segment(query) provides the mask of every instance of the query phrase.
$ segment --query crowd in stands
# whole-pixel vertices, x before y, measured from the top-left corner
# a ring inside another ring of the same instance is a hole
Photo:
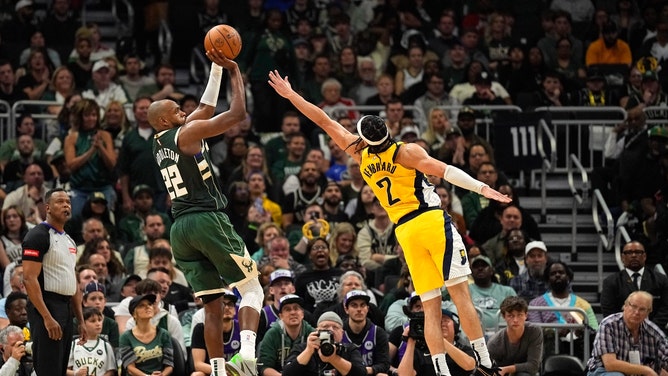
[[[313,358],[303,370],[294,360],[307,353],[313,330],[330,330],[346,359],[367,369],[349,369],[350,374],[434,374],[420,341],[409,335],[409,318],[421,310],[392,222],[364,181],[358,164],[268,86],[267,73],[274,69],[289,77],[294,88],[354,133],[358,118],[370,112],[384,117],[395,141],[416,142],[436,158],[458,167],[514,199],[509,205],[491,201],[476,193],[454,189],[440,177],[428,177],[466,243],[471,267],[470,290],[489,339],[490,354],[506,373],[536,375],[544,355],[556,353],[554,335],[581,350],[583,338],[563,331],[541,330],[529,323],[585,323],[593,338],[600,326],[590,304],[570,290],[574,274],[567,264],[552,259],[534,218],[522,205],[509,177],[518,171],[501,171],[492,135],[480,133],[475,121],[491,114],[474,106],[516,104],[526,111],[545,106],[621,106],[629,117],[607,131],[603,154],[606,164],[592,172],[594,187],[602,190],[610,207],[635,216],[634,239],[621,253],[625,269],[606,279],[600,299],[604,316],[641,312],[661,331],[668,322],[668,278],[652,269],[655,264],[668,265],[668,127],[655,121],[666,118],[668,101],[668,2],[617,0],[442,1],[430,0],[369,1],[249,0],[231,6],[218,0],[204,0],[196,19],[200,38],[215,24],[229,23],[242,34],[243,48],[237,60],[248,86],[248,117],[209,144],[219,185],[229,202],[225,210],[258,265],[267,296],[258,331],[259,372],[263,375],[316,373],[323,360]],[[14,344],[29,340],[21,262],[23,235],[46,217],[43,196],[49,188],[62,187],[71,194],[73,216],[65,230],[77,243],[78,270],[88,344],[72,344],[71,373],[80,376],[82,367],[105,375],[115,373],[117,362],[125,372],[168,373],[184,367],[198,376],[210,374],[203,330],[204,315],[173,258],[169,240],[170,202],[167,171],[159,171],[151,151],[154,132],[147,119],[148,107],[155,100],[173,99],[189,114],[198,106],[198,95],[176,85],[174,66],[157,58],[154,26],[169,8],[166,0],[141,5],[135,50],[121,51],[103,43],[98,24],[80,24],[81,0],[52,0],[43,18],[38,17],[32,0],[3,2],[0,12],[0,99],[11,104],[27,99],[49,101],[47,106],[25,105],[0,138],[0,204],[0,269],[3,273],[0,307],[2,363],[28,373],[29,363]],[[449,355],[463,375],[475,367],[475,353],[460,342],[458,316],[444,295],[443,327]],[[237,296],[231,290],[224,298],[225,353],[229,360],[238,348]],[[531,306],[576,307],[587,313],[530,311]],[[95,365],[80,361],[96,345],[104,355]],[[637,290],[649,291],[654,298],[654,307],[644,296],[627,297]],[[601,366],[600,353],[593,352],[592,369]],[[355,350],[373,332],[373,344]],[[359,105],[376,106],[377,110],[346,108]],[[500,317],[508,327],[497,332]],[[138,351],[153,351],[147,361]]]

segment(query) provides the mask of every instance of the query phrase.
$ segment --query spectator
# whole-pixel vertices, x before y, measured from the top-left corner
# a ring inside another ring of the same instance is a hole
[[[413,85],[421,81],[422,81],[424,72],[424,52],[425,54],[424,48],[418,45],[415,45],[408,48],[406,52],[407,64],[405,68],[398,70],[395,76],[395,85],[394,94],[400,96]]]
[[[118,253],[112,249],[108,240],[104,238],[96,238],[87,243],[77,265],[88,264],[96,270],[98,281],[105,286],[107,295],[111,301],[118,301],[120,296],[121,285],[125,277],[125,269]],[[102,256],[102,258],[93,260],[92,257],[94,255]],[[94,263],[99,263],[99,266],[95,266]]]
[[[66,99],[77,92],[73,74],[65,65],[60,66],[56,65],[57,68],[54,70],[49,82],[48,90],[44,92],[40,99],[41,100],[58,102],[59,105],[46,107],[49,114],[56,115],[62,110],[62,106],[66,103]]]
[[[357,57],[355,50],[350,44],[345,46],[340,46],[337,55],[338,59],[334,76],[342,85],[341,92],[343,97],[352,97],[351,92],[352,88],[361,83],[363,83],[363,78],[359,69],[360,62]],[[373,75],[370,79],[370,87],[373,91],[373,82],[375,78],[375,66],[371,58],[370,62],[373,69]],[[364,103],[356,100],[356,98],[351,98],[357,103]],[[369,80],[365,83],[369,86]],[[349,24],[344,26],[349,28]],[[348,31],[348,35],[352,36]]]
[[[104,329],[103,319],[105,318],[99,310],[91,307],[83,310],[84,325],[86,329],[87,339],[86,343],[79,343],[78,340],[73,340],[68,363],[68,373],[72,372],[73,375],[82,374],[98,374],[102,376],[113,376],[117,374],[118,367],[115,356],[115,350],[109,342],[100,336]],[[118,332],[116,327],[116,338],[118,342]]]
[[[156,243],[156,247],[150,250],[150,255],[149,268],[146,274],[146,278],[153,280],[159,283],[161,287],[160,293],[161,299],[165,304],[169,306],[170,313],[180,313],[187,309],[189,303],[194,301],[193,296],[193,291],[188,287],[183,274],[175,268],[171,249],[165,240],[161,240]],[[186,347],[183,347],[184,352]]]
[[[518,296],[525,299],[528,302],[537,297],[543,294],[547,291],[547,285],[543,277],[548,260],[547,249],[545,243],[541,241],[532,241],[527,244],[525,248],[525,260],[526,270],[510,280],[510,286],[514,288]]]
[[[146,86],[155,85],[155,79],[143,73],[143,67],[144,63],[137,54],[129,53],[123,59],[125,73],[119,77],[120,84],[126,93],[129,100],[133,102],[138,98],[138,94],[142,87]]]
[[[2,206],[4,210],[12,206],[18,207],[23,213],[27,213],[26,217],[26,221],[31,224],[36,225],[42,222],[42,219],[46,217],[46,212],[44,199],[47,189],[44,183],[44,176],[42,168],[37,164],[31,164],[26,169],[23,175],[23,180],[24,184],[12,191],[6,196]]]
[[[119,102],[115,100],[111,100],[104,110],[104,116],[101,122],[101,128],[110,133],[114,141],[114,148],[117,154],[121,148],[124,137],[131,131],[132,126],[127,118],[124,106]]]
[[[366,223],[359,232],[357,240],[355,244],[360,254],[360,261],[365,268],[369,271],[373,271],[381,267],[384,262],[394,257],[393,252],[394,247],[397,243],[395,232],[395,225],[390,219],[386,211],[381,205],[378,198],[374,197],[372,209],[373,219],[368,219]]]
[[[467,227],[472,227],[481,211],[488,207],[491,201],[485,197],[475,192],[472,191],[467,193],[461,198],[463,214],[466,221]],[[490,162],[481,162],[477,169],[476,178],[494,188],[498,187],[498,175],[497,170],[494,164]],[[470,148],[469,158],[480,158],[475,155],[477,154],[483,154],[478,152],[479,149],[482,153],[483,148],[482,145],[477,145]],[[472,162],[470,166],[472,170],[475,166]]]
[[[290,134],[287,138],[286,149],[286,157],[274,160],[271,168],[272,174],[276,179],[277,183],[282,184],[289,175],[298,175],[304,162],[305,153],[307,144],[305,135],[300,132]]]
[[[668,280],[664,274],[657,272],[646,264],[647,255],[643,244],[637,241],[632,241],[625,244],[622,249],[621,261],[624,265],[624,269],[605,278],[601,292],[601,311],[605,317],[624,310],[624,305],[628,303],[627,299],[632,292],[638,290],[646,291],[657,299],[654,305],[650,300],[650,305],[654,307],[648,314],[651,321],[661,328],[665,328],[668,321],[668,300],[663,298],[668,297]]]
[[[584,88],[578,91],[577,95],[574,99],[575,104],[582,106],[591,106],[589,107],[612,105],[616,106],[619,105],[619,98],[615,90],[610,88],[606,87],[606,79],[599,67],[590,67],[587,71],[587,79]]]
[[[322,84],[328,79],[332,77],[332,71],[331,64],[327,55],[325,54],[316,54],[313,61],[311,78],[305,82],[303,87],[304,97],[308,99],[312,103],[319,103],[323,101],[322,88]],[[266,80],[266,77],[262,78]]]
[[[175,70],[173,66],[167,63],[159,64],[155,71],[155,82],[147,84],[141,87],[137,93],[136,98],[145,97],[149,97],[154,101],[165,99],[171,99],[177,102],[181,100],[184,96],[184,93],[178,92],[175,86]]]
[[[77,19],[76,14],[71,7],[71,0],[54,0],[45,19],[41,22],[41,30],[46,40],[46,44],[54,49],[58,52],[61,61],[66,63],[70,52],[75,40],[75,36],[77,29],[82,23]]]
[[[147,185],[140,184],[135,186],[132,191],[133,211],[122,218],[118,223],[118,240],[127,245],[135,245],[146,241],[145,235],[143,229],[146,218],[149,214],[155,214],[152,210],[154,201],[153,196],[153,189]],[[171,225],[171,221],[167,215],[163,213],[156,213],[161,216],[165,227],[166,234]]]
[[[149,259],[148,256],[148,250],[154,247],[156,241],[165,237],[166,234],[165,225],[162,219],[162,216],[155,212],[152,212],[147,214],[144,219],[143,236],[146,242],[128,250],[123,260],[125,266],[128,273],[132,273],[136,274],[141,271],[148,270]]]
[[[97,311],[101,316],[101,331],[96,334],[98,335],[103,334],[103,340],[111,345],[114,352],[119,347],[119,330],[118,325],[114,319],[104,315],[105,307],[107,300],[105,295],[106,291],[105,286],[95,281],[91,281],[85,285],[83,292],[83,298],[82,302],[84,309],[84,324],[88,330],[90,328],[87,324],[86,310],[91,308]],[[93,336],[88,338],[96,340],[97,336]],[[89,312],[89,317],[91,316]]]
[[[494,271],[491,260],[487,256],[479,255],[470,259],[470,262],[474,283],[469,285],[471,296],[474,306],[482,311],[482,323],[484,328],[487,333],[492,332],[498,328],[498,319],[502,301],[508,297],[517,295],[514,289],[508,286],[501,285],[495,282]]]
[[[50,181],[53,179],[53,174],[51,169],[44,159],[42,152],[35,147],[35,142],[31,136],[27,134],[22,134],[17,137],[16,142],[16,149],[10,161],[4,166],[4,170],[2,174],[3,181],[5,184],[5,189],[9,192],[19,187],[22,183],[25,172],[28,166],[32,164],[39,165],[45,176],[45,180]]]
[[[348,222],[342,222],[335,224],[329,240],[330,246],[330,260],[333,265],[335,265],[340,256],[346,255],[347,256],[357,257],[359,252],[357,248],[355,242],[357,234],[353,226]]]
[[[45,34],[40,30],[35,30],[30,36],[30,45],[20,53],[19,61],[19,65],[24,66],[28,63],[30,54],[34,50],[41,50],[45,55],[46,62],[52,69],[61,66],[61,59],[57,51],[45,45]]]
[[[256,244],[257,251],[252,254],[252,258],[257,262],[263,257],[268,255],[267,245],[270,240],[278,236],[284,236],[283,232],[279,225],[277,225],[273,222],[266,222],[259,225],[257,229],[257,233],[254,240]]]
[[[404,105],[400,99],[389,99],[385,104],[385,121],[387,125],[390,130],[390,137],[394,137],[398,136],[401,128],[401,122],[405,115]]]
[[[235,317],[237,308],[236,304],[238,300],[237,296],[230,290],[224,290],[221,304],[223,304],[222,317],[222,331],[224,351],[224,357],[227,362],[240,350],[240,329],[238,319]],[[204,323],[197,323],[192,330],[192,335],[191,354],[195,371],[192,375],[215,375],[212,371],[205,343]]]
[[[476,60],[472,60],[468,65],[466,69],[465,79],[464,82],[454,85],[450,90],[449,94],[453,103],[463,103],[466,99],[471,97],[476,92],[475,83],[479,74],[483,71],[485,71],[485,65],[480,61]],[[504,102],[508,103],[510,95],[504,87],[497,81],[492,81],[491,90],[495,96],[499,97],[504,100]]]
[[[167,376],[172,373],[174,365],[174,352],[169,332],[152,323],[157,295],[149,294],[133,297],[130,303],[129,310],[138,324],[122,334],[120,340],[119,356],[123,359],[122,367],[124,371],[131,374],[161,372],[161,375]],[[144,356],[145,352],[150,350],[153,355],[149,357]]]
[[[48,64],[47,61],[46,55],[43,49],[33,49],[30,53],[27,61],[25,74],[20,77],[17,82],[17,87],[25,92],[29,99],[34,100],[40,99],[48,87],[51,78],[51,74],[53,67]]]
[[[451,97],[446,90],[443,77],[437,73],[431,73],[424,78],[427,85],[427,90],[425,94],[416,99],[414,103],[415,111],[413,116],[421,131],[423,132],[428,129],[428,117],[432,108],[439,106],[447,106],[454,103]]]
[[[542,76],[539,89],[534,92],[529,98],[525,99],[525,102],[519,102],[518,105],[525,106],[531,108],[549,106],[568,106],[571,102],[571,95],[566,91],[562,82],[562,76],[556,71],[549,70],[545,72]]]
[[[5,375],[9,375],[28,376],[32,374],[33,370],[32,363],[24,361],[26,354],[24,333],[21,328],[14,326],[9,326],[0,330],[0,344],[2,348],[2,352],[0,374]]]
[[[512,24],[507,23],[507,16],[499,12],[493,12],[488,17],[488,23],[484,31],[484,47],[487,51],[490,60],[489,67],[491,72],[498,72],[501,67],[509,63],[509,51],[512,44],[511,34]]]
[[[334,302],[340,284],[339,278],[342,274],[340,270],[332,267],[329,257],[329,250],[327,242],[324,238],[315,238],[308,241],[306,252],[311,262],[311,268],[300,275],[295,282],[296,294],[304,298],[304,305],[307,310],[312,310],[319,304],[326,302]]]
[[[468,56],[464,47],[458,39],[456,39],[449,51],[441,60],[449,60],[442,63],[445,67],[443,70],[443,77],[449,77],[449,81],[445,83],[447,88],[452,88],[456,85],[464,83],[467,81]]]
[[[477,76],[473,83],[475,90],[471,97],[466,98],[463,103],[465,105],[501,105],[510,104],[510,97],[503,98],[497,97],[495,93],[492,90],[492,80],[491,73],[482,70]]]
[[[620,373],[625,374],[665,374],[668,367],[665,343],[666,339],[661,329],[647,318],[652,310],[652,303],[653,297],[645,291],[634,291],[626,298],[622,312],[613,314],[603,319],[597,332],[591,356],[587,363],[587,368],[590,374]],[[642,345],[638,346],[640,340]]]
[[[367,315],[370,320],[377,325],[382,325],[384,321],[384,315],[377,306],[375,299],[370,290],[368,290],[363,277],[358,271],[352,270],[345,271],[341,270],[343,273],[340,277],[336,295],[336,299],[329,302],[324,302],[318,305],[313,313],[315,317],[319,317],[322,313],[330,311],[335,313],[345,320],[349,316],[346,309],[345,298],[350,291],[357,290],[364,291],[370,299],[369,309]]]
[[[556,60],[557,50],[556,52],[557,40],[563,38],[568,38],[571,42],[573,50],[572,60],[578,62],[584,60],[583,45],[582,41],[571,34],[572,30],[572,19],[571,14],[563,10],[558,10],[553,7],[551,8],[556,11],[553,14],[552,20],[554,24],[554,30],[543,38],[538,41],[537,45],[540,49],[544,57],[545,62],[549,64]]]
[[[526,322],[528,307],[527,302],[520,297],[507,297],[501,304],[500,312],[507,324],[507,328],[497,331],[487,343],[490,350],[490,356],[500,368],[500,374],[512,374],[526,376],[534,375],[540,370],[543,351],[543,337],[541,328]]]
[[[82,97],[94,100],[96,101],[98,105],[104,108],[113,100],[124,104],[129,101],[123,87],[112,81],[110,65],[104,60],[98,60],[93,64],[92,71],[92,88],[82,92]]]
[[[4,308],[7,316],[8,324],[22,328],[26,337],[30,337],[30,332],[28,324],[28,320],[27,307],[28,297],[25,292],[12,292],[5,297]]]
[[[113,49],[106,46],[101,43],[101,38],[100,29],[98,24],[92,22],[88,22],[83,28],[87,29],[88,33],[90,33],[91,43],[91,55],[90,59],[95,62],[104,60],[109,57],[115,57],[115,52]],[[70,55],[69,60],[71,61],[76,59],[78,55],[78,51],[75,49]]]
[[[353,107],[357,105],[353,99],[342,96],[342,85],[336,78],[327,78],[322,84],[321,88],[322,100],[316,105],[319,107],[332,118],[342,117],[344,116],[353,119],[359,119],[360,117],[359,112],[352,109],[348,110],[347,107]]]
[[[358,232],[366,224],[367,220],[372,219],[373,214],[374,196],[372,189],[365,183],[361,188],[355,198],[349,201],[348,205],[346,207],[346,213],[350,215],[350,222]]]
[[[290,255],[290,245],[288,239],[282,236],[277,236],[268,241],[266,245],[267,251],[268,254],[260,259],[258,266],[261,267],[267,264],[271,264],[277,269],[291,270],[294,274],[295,278],[299,277],[302,273],[306,271],[306,267],[300,263],[296,262]]]
[[[77,54],[77,58],[69,62],[67,66],[73,73],[76,86],[79,90],[81,90],[88,87],[88,83],[91,78],[92,69],[94,60],[91,58],[92,46],[92,33],[85,27],[80,27],[75,34],[74,47]]]
[[[366,373],[372,375],[387,374],[390,364],[388,339],[387,334],[381,326],[382,322],[377,325],[371,322],[368,317],[370,310],[370,297],[364,290],[352,290],[346,293],[344,300],[345,311],[348,317],[344,324],[344,333],[342,343],[348,343],[357,345],[366,366]]]
[[[509,231],[505,239],[505,246],[506,252],[502,259],[497,261],[495,265],[495,272],[498,282],[504,285],[509,285],[509,281],[526,270],[525,259],[525,248],[530,238],[526,232],[519,228],[514,228]]]
[[[8,233],[5,233],[2,237],[2,252],[5,252],[5,256],[13,255],[17,255],[16,259],[13,260],[2,268],[4,272],[3,279],[3,288],[2,295],[6,296],[12,291],[20,291],[24,289],[23,278],[23,269],[21,265],[21,259],[22,251],[20,242],[17,244],[13,242],[16,240],[10,240],[10,245],[4,244],[7,240]],[[18,222],[21,226],[22,230],[18,233],[21,234],[21,242],[28,230],[24,217],[19,220],[12,218],[12,209],[3,212],[6,218],[5,223],[14,222]],[[0,298],[0,311],[2,308],[3,301]]]
[[[33,138],[34,145],[36,146],[33,153],[33,157],[40,158],[44,155],[46,149],[46,145],[44,141],[35,136],[35,122],[32,115],[28,113],[23,113],[16,121],[16,138],[4,141],[0,148],[0,169],[4,169],[10,160],[20,157],[17,145],[18,138],[23,135],[28,135]]]
[[[324,331],[330,332],[332,342],[340,343],[343,338],[343,321],[336,314],[329,312],[325,312],[318,320],[316,331],[310,333],[305,343],[298,344],[293,347],[286,361],[282,374],[285,376],[315,376],[320,374],[321,370],[330,370],[335,369],[337,373],[345,374],[351,376],[362,376],[366,374],[362,359],[360,353],[351,345],[344,345],[333,354],[329,355],[325,355],[320,348],[320,343],[319,332]]]
[[[376,94],[369,96],[365,101],[356,103],[362,103],[365,105],[384,106],[392,99],[399,99],[399,97],[394,94],[394,78],[390,75],[386,73],[381,73],[375,80]]]
[[[444,144],[446,136],[453,127],[450,123],[448,114],[443,108],[433,107],[428,114],[428,121],[426,130],[421,134],[421,138],[425,140],[430,146],[430,151],[439,149]]]
[[[102,192],[92,192],[84,204],[80,213],[67,223],[66,228],[68,231],[73,232],[80,227],[82,222],[91,218],[95,218],[99,220],[103,223],[107,238],[112,242],[116,242],[117,230],[115,223],[115,216],[108,206],[108,202]],[[80,242],[82,239],[75,235],[73,237],[76,242]]]
[[[110,134],[100,128],[99,113],[99,105],[92,99],[83,99],[75,105],[74,112],[79,125],[77,129],[69,133],[64,142],[64,150],[66,161],[72,172],[71,185],[73,197],[72,204],[72,214],[78,215],[91,194],[97,191],[102,191],[109,206],[113,209],[115,202],[115,193],[112,186],[112,172],[116,165],[117,158],[114,148],[113,141]]]
[[[268,376],[276,376],[280,374],[286,361],[287,356],[295,344],[305,342],[308,336],[314,329],[304,318],[304,310],[302,307],[303,301],[301,297],[293,294],[286,294],[278,300],[279,309],[278,314],[280,317],[280,324],[272,326],[265,335],[259,346],[259,356],[258,361],[260,374]]]
[[[15,73],[11,61],[2,59],[4,60],[0,60],[0,100],[6,101],[11,105],[20,100],[27,100],[28,98],[27,94],[16,85]]]
[[[623,40],[619,38],[619,31],[616,23],[612,21],[608,21],[603,26],[601,32],[602,36],[590,44],[586,52],[586,59],[585,63],[587,67],[598,65],[622,65],[631,66],[632,60],[631,51],[628,44]]]
[[[301,231],[303,224],[309,220],[315,219],[324,218],[324,213],[318,213],[320,216],[312,218],[305,215],[305,211],[307,206],[319,201],[321,194],[321,188],[319,184],[321,173],[314,162],[304,162],[299,170],[298,175],[300,184],[296,191],[287,194],[282,203],[282,226],[284,230],[289,236],[291,232]]]
[[[570,292],[574,273],[564,262],[556,261],[547,265],[543,277],[547,281],[548,291],[544,294],[534,299],[529,303],[529,307],[575,307],[583,309],[588,319],[584,330],[598,330],[598,322],[591,305],[581,297]],[[583,336],[581,330],[571,331],[566,329],[558,330],[545,329],[544,333],[546,354],[559,353],[568,353],[570,348],[570,342],[574,342],[574,353],[583,353]],[[539,323],[584,324],[584,318],[578,311],[531,311],[528,316],[528,321]],[[554,349],[554,335],[558,335],[560,345],[558,349]]]

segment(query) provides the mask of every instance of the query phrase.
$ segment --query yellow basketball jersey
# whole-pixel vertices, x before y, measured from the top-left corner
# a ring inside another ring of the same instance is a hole
[[[429,208],[440,208],[440,200],[433,187],[426,179],[423,173],[414,169],[405,167],[394,162],[402,143],[397,143],[380,153],[369,153],[368,147],[364,149],[361,156],[360,170],[364,179],[371,188],[381,204],[385,209],[393,222],[398,223],[400,219],[408,214],[418,211],[423,211]]]

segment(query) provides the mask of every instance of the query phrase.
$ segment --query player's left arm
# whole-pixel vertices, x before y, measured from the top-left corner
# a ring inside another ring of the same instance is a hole
[[[238,123],[244,120],[246,116],[246,110],[245,93],[243,81],[238,65],[233,61],[225,58],[221,55],[213,61],[219,60],[223,68],[227,69],[230,73],[230,83],[232,90],[230,105],[228,110],[210,119],[202,120],[195,120],[188,122],[182,126],[179,133],[178,144],[180,150],[186,154],[193,155],[200,151],[200,143],[202,139],[212,137],[223,133]],[[211,51],[210,56],[214,55]]]
[[[512,200],[507,196],[502,194],[483,183],[475,179],[457,167],[448,165],[443,162],[429,156],[423,148],[415,144],[409,143],[401,145],[398,152],[396,162],[406,167],[412,168],[422,172],[428,175],[441,176],[446,180],[453,184],[480,194],[488,198],[503,202],[509,202]]]

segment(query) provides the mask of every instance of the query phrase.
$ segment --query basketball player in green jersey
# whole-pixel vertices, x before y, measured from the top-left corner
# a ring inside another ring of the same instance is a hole
[[[188,117],[173,100],[158,101],[151,104],[148,111],[148,121],[156,131],[153,147],[153,152],[172,202],[172,212],[174,219],[170,234],[175,260],[184,273],[195,294],[203,300],[205,312],[205,342],[211,361],[213,375],[224,375],[222,323],[222,299],[226,286],[236,287],[242,297],[240,305],[239,316],[241,327],[241,348],[238,357],[231,360],[245,375],[256,375],[255,356],[255,337],[264,295],[258,280],[258,269],[248,252],[242,239],[235,231],[229,219],[222,211],[227,202],[213,173],[208,146],[205,139],[221,134],[246,118],[244,84],[237,64],[216,51],[208,51],[207,56],[213,61],[208,83],[197,109]],[[229,71],[232,95],[229,110],[212,117],[217,103],[223,67]]]

